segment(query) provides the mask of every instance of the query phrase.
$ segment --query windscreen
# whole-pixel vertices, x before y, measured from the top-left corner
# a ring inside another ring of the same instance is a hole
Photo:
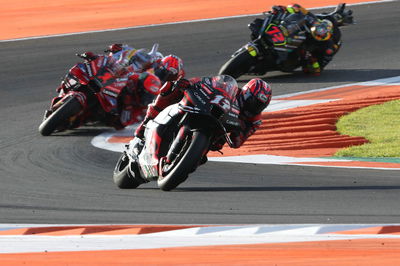
[[[213,88],[218,90],[219,91],[231,100],[234,100],[238,91],[238,86],[236,80],[230,76],[226,75],[220,75],[212,78],[211,83],[212,81],[212,86]]]

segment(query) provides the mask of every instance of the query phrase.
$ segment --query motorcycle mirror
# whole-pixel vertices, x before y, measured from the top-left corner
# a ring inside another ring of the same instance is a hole
[[[156,57],[157,55],[157,53],[159,45],[158,43],[155,43],[152,48],[152,49],[148,54],[152,56],[152,57]]]
[[[342,13],[344,11],[346,4],[347,3],[341,3],[340,5],[339,3],[334,12],[335,13]]]

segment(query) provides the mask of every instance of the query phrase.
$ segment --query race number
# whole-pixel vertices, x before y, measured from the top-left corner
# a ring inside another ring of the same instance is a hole
[[[223,109],[227,111],[230,109],[230,103],[224,96],[220,95],[216,95],[215,97],[210,103],[218,105]]]
[[[274,25],[270,25],[266,30],[265,33],[270,36],[272,41],[273,41],[274,45],[285,45],[286,43],[286,39],[282,31],[278,26]]]

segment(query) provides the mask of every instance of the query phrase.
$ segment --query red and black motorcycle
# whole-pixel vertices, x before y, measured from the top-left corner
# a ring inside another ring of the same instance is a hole
[[[197,82],[194,88],[186,90],[183,98],[179,103],[171,105],[162,111],[155,119],[148,122],[145,132],[145,141],[135,138],[131,141],[117,162],[113,176],[114,183],[120,188],[137,188],[140,184],[152,181],[157,181],[159,188],[165,191],[173,189],[186,180],[189,174],[195,171],[198,166],[206,162],[206,154],[220,143],[225,141],[232,147],[232,141],[228,133],[241,128],[241,122],[239,118],[239,110],[236,100],[238,88],[236,81],[232,77],[223,75],[211,78],[202,78],[201,82]]]
[[[123,100],[127,93],[126,89],[130,78],[126,75],[116,74],[121,70],[122,66],[118,65],[120,63],[116,56],[108,55],[101,55],[73,66],[68,72],[57,91],[60,94],[52,99],[49,109],[45,111],[43,122],[39,125],[39,132],[44,136],[49,135],[56,131],[58,132],[79,127],[89,122],[100,122],[105,125],[120,129],[124,127],[121,123],[120,119]],[[145,106],[138,106],[137,110],[134,107],[131,114],[139,119],[135,122],[140,122],[141,115],[145,110]],[[149,55],[155,54],[158,46],[155,45]],[[83,55],[77,55],[84,59],[88,59]]]

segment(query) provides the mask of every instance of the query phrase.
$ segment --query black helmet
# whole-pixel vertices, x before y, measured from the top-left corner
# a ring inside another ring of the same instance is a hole
[[[258,78],[256,78],[251,80],[243,87],[241,92],[242,96],[242,105],[241,107],[244,112],[246,112],[252,116],[255,116],[261,113],[269,104],[271,100],[272,94],[272,89],[268,83]]]

